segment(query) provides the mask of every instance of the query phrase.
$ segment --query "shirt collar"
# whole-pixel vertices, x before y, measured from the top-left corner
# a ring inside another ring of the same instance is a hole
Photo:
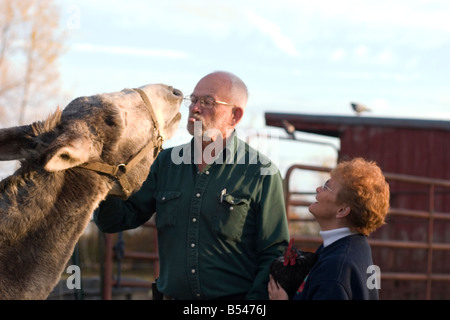
[[[355,234],[355,233],[351,231],[349,227],[345,227],[343,228],[339,228],[325,231],[321,231],[319,232],[324,242],[323,244],[325,248],[329,245],[342,238],[350,235]]]
[[[233,131],[226,140],[226,144],[225,146],[213,160],[212,163],[217,162],[217,161],[221,156],[223,160],[224,161],[219,163],[232,163],[234,156],[236,153],[237,148],[238,144],[238,140],[236,132],[236,130],[233,130]],[[190,156],[193,164],[194,162],[194,157],[195,147],[199,147],[199,152],[203,152],[203,150],[201,150],[201,146],[196,146],[195,143],[202,143],[200,142],[195,141],[195,137],[194,136],[191,140],[190,145],[191,146],[190,150],[191,152]]]

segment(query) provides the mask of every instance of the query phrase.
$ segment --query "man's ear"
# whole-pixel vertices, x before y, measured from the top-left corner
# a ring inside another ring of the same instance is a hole
[[[233,111],[233,117],[231,121],[233,122],[231,123],[230,124],[230,125],[235,126],[239,123],[243,116],[244,112],[244,110],[243,109],[239,107],[235,107]]]
[[[346,205],[346,206],[341,207],[337,212],[336,217],[337,218],[343,218],[349,215],[350,211],[351,211],[350,207]]]

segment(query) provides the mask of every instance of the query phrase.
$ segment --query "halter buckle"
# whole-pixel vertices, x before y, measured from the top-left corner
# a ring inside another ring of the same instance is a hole
[[[122,163],[120,164],[118,164],[115,171],[116,171],[115,174],[116,178],[118,176],[126,173],[126,164]]]

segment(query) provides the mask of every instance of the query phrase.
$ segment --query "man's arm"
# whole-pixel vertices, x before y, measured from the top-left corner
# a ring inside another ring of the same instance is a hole
[[[289,242],[289,235],[288,226],[284,202],[284,198],[281,174],[279,173],[265,176],[260,194],[260,203],[258,239],[258,266],[259,264],[258,272],[255,278],[252,289],[248,293],[246,299],[268,299],[268,292],[267,288],[269,279],[269,269],[274,259],[283,254]]]
[[[125,201],[115,197],[109,197],[104,201],[100,203],[99,207],[95,210],[93,215],[95,223],[102,232],[109,233],[113,233],[129,229],[137,228],[149,219],[155,211],[155,202],[153,196],[154,190],[153,183],[156,176],[151,173],[157,170],[152,166],[151,172],[139,190],[133,194]]]

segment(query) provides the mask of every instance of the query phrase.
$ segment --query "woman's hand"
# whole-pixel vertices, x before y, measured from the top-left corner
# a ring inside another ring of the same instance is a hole
[[[284,289],[273,279],[272,275],[270,275],[270,279],[268,283],[268,287],[269,299],[272,300],[289,300],[288,295]]]

